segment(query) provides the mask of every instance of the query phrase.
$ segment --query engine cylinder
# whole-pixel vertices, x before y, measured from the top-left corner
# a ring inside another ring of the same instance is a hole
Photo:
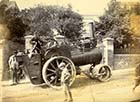
[[[96,48],[88,52],[80,53],[82,54],[72,56],[72,58],[71,58],[75,65],[79,66],[89,64],[95,64],[95,65],[100,63],[102,59],[102,54],[100,50]]]

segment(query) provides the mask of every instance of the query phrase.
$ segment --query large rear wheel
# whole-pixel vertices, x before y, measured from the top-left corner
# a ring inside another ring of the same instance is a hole
[[[70,82],[69,86],[70,85],[71,86],[75,79],[76,75],[76,71],[75,67],[73,63],[69,58],[62,56],[56,56],[54,57],[53,57],[48,60],[47,61],[44,65],[42,71],[43,80],[44,80],[47,85],[53,88],[58,89],[62,88],[61,83],[61,74],[64,67],[61,67],[62,63],[63,63],[68,70],[71,75]]]

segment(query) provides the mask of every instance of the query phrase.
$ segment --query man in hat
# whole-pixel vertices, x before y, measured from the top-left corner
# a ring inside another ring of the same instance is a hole
[[[71,75],[67,68],[65,63],[64,62],[60,64],[59,67],[61,70],[62,68],[61,79],[61,84],[62,84],[65,95],[65,100],[63,101],[68,102],[72,102],[73,101],[72,94],[70,90],[70,86],[69,86]]]
[[[8,61],[9,67],[9,71],[11,72],[12,84],[10,85],[16,85],[17,84],[19,80],[18,79],[18,63],[16,59],[17,51],[15,51],[13,55],[11,55]]]
[[[17,71],[18,74],[17,75],[18,81],[21,81],[19,80],[25,78],[23,67],[24,68],[23,56],[24,54],[22,51],[18,50],[17,51],[17,55],[16,53],[17,59],[18,60],[16,60],[18,64],[18,73]]]
[[[33,37],[31,40],[31,44],[33,44],[34,45],[32,51],[33,52],[37,53],[41,53],[41,46],[43,43],[43,42],[39,37],[39,35],[38,37],[35,33]]]

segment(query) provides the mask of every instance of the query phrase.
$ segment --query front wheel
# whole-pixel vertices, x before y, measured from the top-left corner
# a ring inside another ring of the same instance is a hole
[[[95,78],[102,82],[109,81],[112,75],[110,66],[102,64],[98,64],[100,65],[97,65],[93,68],[91,72],[93,76],[93,78]]]
[[[48,60],[47,61],[44,65],[42,71],[42,75],[43,79],[47,85],[55,89],[59,89],[62,88],[61,83],[61,74],[63,69],[60,67],[63,62],[65,66],[68,70],[71,75],[70,82],[69,86],[70,85],[71,86],[75,79],[76,75],[76,71],[75,67],[73,63],[69,58],[62,56],[56,56],[54,57],[53,57]]]

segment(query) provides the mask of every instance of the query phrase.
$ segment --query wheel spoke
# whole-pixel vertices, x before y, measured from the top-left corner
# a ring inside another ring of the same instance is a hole
[[[48,77],[54,74],[55,73],[49,73],[51,74],[47,74],[46,77]]]
[[[49,71],[56,73],[56,71],[51,69],[46,69]]]
[[[54,83],[55,84],[57,84],[57,75]]]
[[[105,72],[105,68],[103,67],[102,66],[100,72],[103,73]]]
[[[50,65],[51,65],[53,69],[57,69],[56,68],[51,62]]]
[[[106,77],[107,73],[107,69],[104,67],[102,67],[100,72],[101,78],[106,78],[107,76]]]
[[[71,64],[69,63],[64,67],[66,68]],[[68,68],[68,70],[69,70],[69,69]]]
[[[102,76],[106,74],[105,72],[104,72],[99,75],[103,75]]]
[[[59,64],[58,60],[56,60],[57,68],[59,65]]]

